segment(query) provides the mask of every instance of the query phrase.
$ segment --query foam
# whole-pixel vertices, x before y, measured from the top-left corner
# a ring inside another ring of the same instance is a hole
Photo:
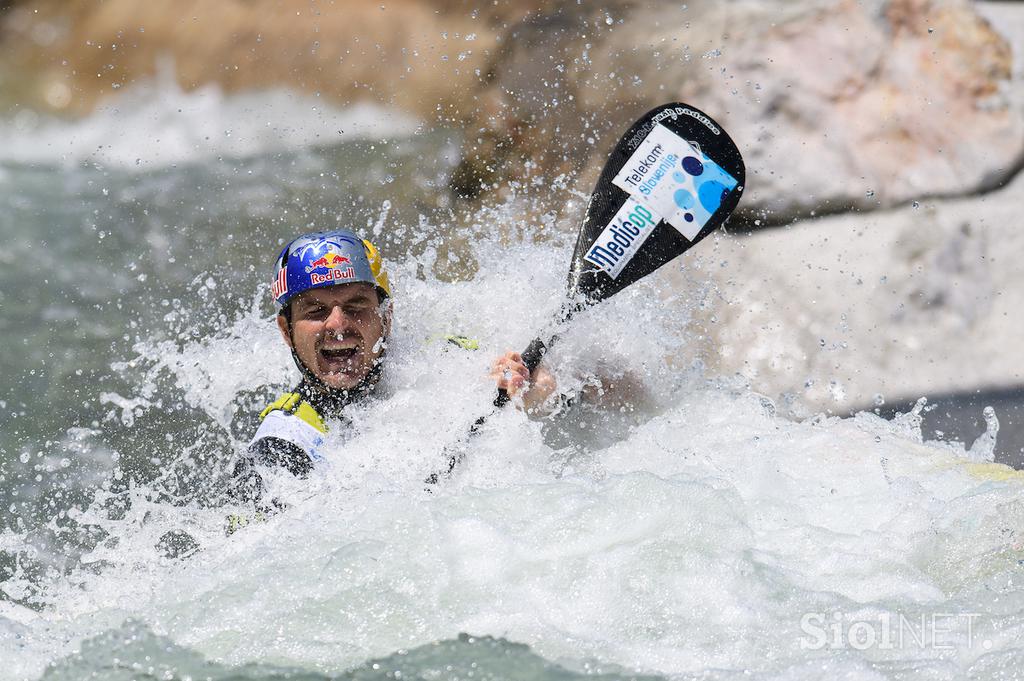
[[[379,139],[410,136],[418,127],[418,122],[406,114],[369,103],[357,103],[341,108],[319,97],[278,89],[227,94],[213,84],[186,93],[167,74],[152,81],[139,83],[100,104],[94,112],[79,120],[63,120],[24,110],[0,124],[0,162],[51,165],[99,164],[124,170],[143,172],[160,168],[224,158],[241,158],[329,146],[358,139]]]
[[[280,665],[334,674],[377,657],[467,632],[525,643],[543,657],[582,670],[590,661],[668,675],[710,673],[732,679],[754,669],[777,678],[805,678],[827,661],[831,673],[857,675],[957,673],[1024,657],[1019,631],[1024,601],[1017,586],[1024,528],[1024,484],[974,474],[963,446],[923,442],[913,415],[892,423],[866,413],[850,418],[790,419],[739,381],[704,376],[699,366],[668,369],[688,341],[686,296],[659,290],[663,279],[655,275],[578,318],[549,356],[562,386],[586,384],[595,365],[620,382],[641,384],[621,410],[582,409],[569,445],[558,437],[560,425],[528,420],[511,408],[490,418],[455,477],[427,494],[422,479],[444,461],[444,450],[488,404],[494,389],[485,376],[489,360],[508,347],[521,347],[557,310],[568,243],[523,243],[510,246],[484,240],[477,244],[480,273],[470,282],[444,283],[416,274],[432,270],[435,252],[395,267],[396,329],[384,399],[352,409],[353,427],[331,435],[332,462],[306,483],[275,478],[273,491],[292,506],[287,511],[226,538],[222,531],[226,509],[169,506],[134,489],[132,510],[116,521],[91,508],[79,520],[102,526],[117,542],[103,542],[84,562],[93,564],[49,585],[40,616],[5,625],[23,637],[0,633],[0,656],[21,655],[18,666],[0,669],[2,679],[38,674],[48,662],[131,619],[221,665]],[[201,396],[211,418],[221,421],[235,391],[291,378],[288,355],[276,346],[272,322],[253,308],[215,337],[181,344],[141,344],[138,361],[151,364],[150,383],[167,374],[185,396]],[[807,649],[802,617],[819,615],[844,627],[902,617],[912,622],[944,613],[978,613],[970,631],[958,624],[948,636],[949,647]],[[193,534],[203,549],[185,561],[163,558],[153,546],[169,528]],[[460,331],[481,339],[481,351],[462,352],[424,341],[440,331]]]

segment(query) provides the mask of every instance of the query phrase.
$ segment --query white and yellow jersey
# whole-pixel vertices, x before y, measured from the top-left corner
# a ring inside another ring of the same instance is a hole
[[[321,415],[309,403],[302,399],[298,392],[290,392],[282,395],[263,410],[260,415],[261,423],[249,445],[250,449],[258,442],[267,438],[275,438],[293,444],[304,451],[314,461],[323,460],[321,449],[328,429]]]

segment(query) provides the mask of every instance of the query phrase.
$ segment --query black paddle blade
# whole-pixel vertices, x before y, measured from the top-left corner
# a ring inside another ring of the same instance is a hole
[[[611,153],[587,207],[570,268],[568,293],[578,304],[589,305],[608,298],[685,252],[723,223],[737,205],[745,184],[745,167],[739,150],[723,129],[706,114],[684,103],[671,103],[657,107],[643,116],[627,131]]]

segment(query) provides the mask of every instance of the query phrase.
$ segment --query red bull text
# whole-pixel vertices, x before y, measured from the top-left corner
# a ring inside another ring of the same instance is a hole
[[[354,268],[350,266],[343,269],[337,266],[329,266],[331,267],[326,274],[321,274],[314,272],[310,274],[310,278],[311,284],[315,285],[343,280],[354,279],[356,275]]]

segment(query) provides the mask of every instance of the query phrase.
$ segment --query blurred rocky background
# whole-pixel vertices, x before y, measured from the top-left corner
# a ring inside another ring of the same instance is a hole
[[[560,177],[587,195],[615,137],[641,112],[665,101],[684,100],[708,112],[728,129],[746,155],[749,189],[727,235],[701,247],[673,275],[699,299],[692,354],[718,375],[738,374],[797,413],[900,406],[924,394],[937,398],[954,434],[969,440],[982,429],[981,407],[998,402],[1005,456],[1022,457],[1022,366],[1015,343],[1022,337],[1024,241],[1016,222],[1024,194],[1024,94],[1021,65],[1024,5],[958,0],[694,0],[685,3],[618,0],[574,4],[541,0],[488,3],[465,0],[218,0],[105,0],[9,0],[0,3],[0,109],[10,119],[25,110],[74,119],[166,70],[184,91],[213,86],[231,94],[282,88],[344,106],[372,101],[416,117],[424,127],[462,130],[461,150],[445,182],[456,206],[505,202],[518,188]],[[580,206],[557,191],[524,208],[524,231],[545,211],[561,212],[560,227],[572,231]]]

